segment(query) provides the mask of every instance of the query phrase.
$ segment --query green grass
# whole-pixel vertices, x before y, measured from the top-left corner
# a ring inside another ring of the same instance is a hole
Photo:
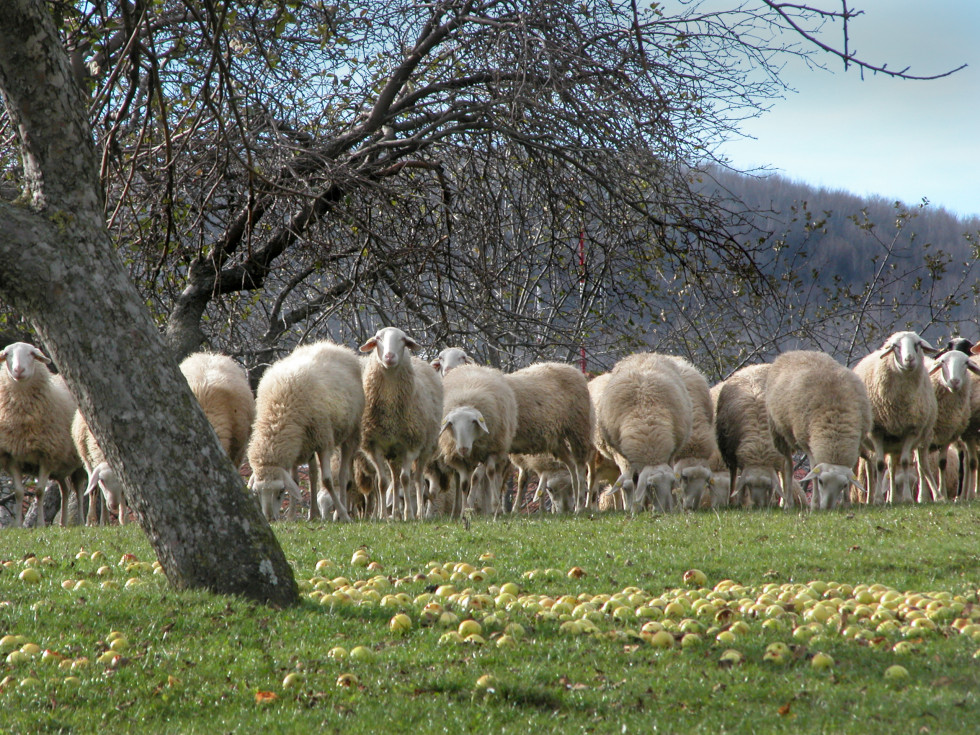
[[[880,584],[895,590],[962,597],[961,618],[973,616],[980,578],[980,506],[937,505],[812,514],[736,511],[665,516],[473,520],[469,528],[450,522],[333,525],[279,524],[275,529],[300,581],[345,575],[351,582],[383,575],[393,584],[378,594],[406,593],[414,602],[433,581],[403,581],[436,563],[461,562],[497,570],[487,581],[456,583],[482,593],[514,580],[524,596],[612,594],[632,585],[652,597],[676,598],[686,569],[702,569],[710,587],[727,578],[749,588],[731,596],[732,620],[744,616],[750,631],[729,644],[716,643],[713,633],[693,648],[656,649],[639,633],[642,621],[595,614],[599,633],[571,636],[560,633],[560,621],[535,616],[524,609],[498,610],[497,617],[523,625],[527,633],[516,648],[497,648],[498,631],[485,630],[486,645],[439,644],[444,629],[420,626],[421,603],[407,605],[414,629],[399,637],[387,628],[395,609],[363,604],[323,605],[307,595],[296,609],[272,610],[243,600],[170,590],[160,574],[118,565],[125,552],[152,561],[148,544],[137,528],[8,530],[0,534],[0,582],[0,635],[19,635],[72,661],[86,656],[91,662],[72,672],[38,658],[16,664],[0,662],[0,678],[11,677],[0,693],[0,730],[13,733],[90,732],[218,733],[223,732],[694,732],[964,733],[974,731],[980,714],[978,640],[951,627],[947,616],[932,633],[875,635],[862,641],[845,638],[836,624],[810,642],[793,637],[791,628],[763,630],[762,620],[738,613],[738,597],[758,597],[764,585],[777,585],[772,594],[817,580],[847,585]],[[117,666],[96,662],[113,630],[127,636],[130,646]],[[374,649],[374,661],[334,660],[328,650],[361,645]],[[763,660],[768,643],[790,643],[793,659],[778,665]],[[42,581],[34,585],[17,578],[28,554],[38,557]],[[883,671],[898,662],[911,674],[905,686],[885,684]],[[381,572],[351,565],[352,553],[363,546],[383,568]],[[808,662],[818,649],[836,659],[831,671],[817,672]],[[726,648],[741,650],[745,662],[727,668],[718,662]],[[300,686],[284,690],[282,679],[293,670],[303,674]],[[899,655],[890,646],[908,637],[915,652]],[[496,677],[491,691],[481,691],[475,683],[485,673]],[[90,580],[88,589],[65,590],[63,580]],[[74,558],[80,550],[104,552],[104,561]],[[324,557],[338,566],[322,576],[314,567]],[[459,600],[447,604],[462,620],[471,615]],[[342,673],[355,674],[356,686],[337,686]],[[578,580],[565,575],[573,565],[586,571]],[[276,699],[260,704],[257,692],[272,692]],[[116,590],[100,587],[106,578],[118,583]],[[26,678],[38,679],[32,688],[19,685]],[[143,583],[124,586],[132,576]]]

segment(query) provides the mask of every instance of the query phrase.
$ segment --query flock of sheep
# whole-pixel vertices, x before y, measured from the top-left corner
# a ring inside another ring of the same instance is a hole
[[[801,483],[810,483],[810,509],[829,509],[846,502],[901,502],[975,497],[980,433],[980,390],[973,390],[980,368],[969,356],[980,348],[956,339],[940,352],[912,331],[897,332],[850,370],[822,351],[794,351],[780,355],[770,364],[747,366],[712,388],[699,370],[683,358],[655,353],[633,354],[591,381],[570,364],[540,363],[509,374],[474,363],[460,348],[448,348],[430,363],[413,356],[421,347],[400,328],[384,327],[355,351],[325,340],[299,347],[265,371],[254,397],[243,369],[229,357],[201,352],[190,356],[179,366],[235,467],[249,460],[249,488],[267,519],[277,520],[285,498],[292,519],[303,502],[299,469],[309,466],[309,517],[348,520],[356,514],[403,519],[507,510],[507,480],[516,468],[516,493],[509,510],[519,512],[532,474],[537,477],[538,498],[548,494],[553,511],[580,511],[587,508],[670,511],[734,505],[791,507],[804,501]],[[40,489],[53,479],[61,488],[61,524],[67,524],[72,490],[79,492],[78,515],[88,498],[87,522],[106,522],[111,511],[125,523],[126,507],[122,486],[97,445],[62,378],[48,370],[49,359],[33,344],[13,343],[0,352],[0,467],[13,478],[16,525],[23,525],[24,476],[34,475]],[[810,471],[798,482],[793,478],[793,454],[805,454]],[[965,456],[962,474],[957,449]]]

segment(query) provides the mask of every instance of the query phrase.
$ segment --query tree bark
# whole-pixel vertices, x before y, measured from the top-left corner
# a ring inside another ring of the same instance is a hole
[[[295,604],[298,593],[292,571],[270,528],[245,489],[177,367],[110,242],[105,223],[97,157],[85,114],[86,106],[46,5],[40,0],[3,0],[0,4],[0,89],[20,139],[26,191],[17,203],[0,203],[0,294],[31,320],[44,345],[63,373],[108,461],[118,472],[129,501],[170,582],[177,587],[205,588],[280,605]]]

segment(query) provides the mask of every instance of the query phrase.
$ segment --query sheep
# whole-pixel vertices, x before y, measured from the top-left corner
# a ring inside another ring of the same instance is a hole
[[[403,495],[406,503],[403,516],[407,519],[410,513],[409,488],[416,487],[417,513],[423,512],[422,471],[435,451],[442,417],[443,389],[439,374],[423,361],[408,354],[421,348],[418,343],[398,327],[384,327],[359,347],[362,353],[374,352],[374,358],[365,365],[363,380],[365,403],[362,425],[362,446],[377,468],[387,461],[391,474],[391,488],[393,495],[392,515],[397,517],[399,500]],[[383,493],[379,485],[379,497]]]
[[[688,440],[677,453],[674,462],[674,470],[680,477],[679,491],[682,509],[691,510],[700,508],[704,497],[708,494],[712,475],[710,460],[718,451],[715,428],[714,410],[708,383],[704,376],[687,360],[674,356],[665,356],[676,368],[690,396],[692,405],[692,431]]]
[[[929,443],[937,412],[935,394],[924,364],[924,354],[935,355],[938,351],[912,330],[893,333],[879,349],[866,356],[855,366],[854,371],[864,383],[873,411],[873,428],[868,437],[875,460],[874,469],[877,475],[876,501],[880,501],[886,492],[885,459],[886,452],[897,454],[900,468],[907,472],[911,465],[913,452]],[[894,503],[894,472],[887,483],[887,498]],[[924,469],[920,463],[920,487],[924,484]]]
[[[665,513],[672,509],[674,489],[679,479],[671,466],[678,452],[689,440],[693,424],[691,398],[679,373],[669,360],[652,360],[648,354],[642,364],[633,359],[625,368],[618,363],[599,395],[596,407],[597,445],[601,452],[613,458],[622,473],[610,493],[621,487],[630,498],[631,512],[646,507],[648,489],[652,486],[654,504]]]
[[[456,507],[462,507],[464,496],[469,497],[471,476],[478,465],[483,465],[486,475],[487,487],[491,490],[497,486],[498,469],[506,464],[507,457],[517,426],[517,402],[512,388],[501,372],[493,368],[474,365],[463,365],[446,374],[443,381],[443,415],[439,437],[439,453],[442,461],[458,472],[459,480],[456,489]]]
[[[548,362],[535,364],[504,376],[516,397],[518,422],[510,450],[510,454],[549,454],[557,459],[568,468],[572,482],[575,512],[580,511],[586,498],[583,488],[589,487],[588,462],[592,448],[594,417],[585,376],[573,366],[561,363]],[[522,493],[515,500],[513,512],[517,512],[522,498]],[[522,477],[519,471],[518,488],[520,493]]]
[[[98,486],[102,489],[103,502],[98,521],[101,525],[106,525],[109,511],[117,513],[120,525],[124,525],[126,521],[126,506],[125,497],[121,482],[106,460],[93,435],[80,411],[76,410],[71,427],[71,434],[74,445],[88,475],[88,482],[84,494],[89,500],[89,509],[87,520],[91,526],[96,522],[96,505],[95,498],[92,494]]]
[[[311,505],[316,502],[323,518],[332,506],[339,521],[351,520],[346,505],[346,490],[354,453],[360,441],[360,423],[365,401],[361,380],[361,364],[356,355],[349,349],[328,341],[321,341],[296,348],[291,354],[272,365],[264,374],[257,389],[255,420],[247,451],[248,460],[252,470],[248,486],[258,497],[262,511],[269,520],[277,519],[281,493],[285,490],[291,495],[291,505],[301,500],[301,493],[293,473],[296,467],[309,460],[311,489]],[[336,478],[331,470],[330,457],[336,448],[342,456]]]
[[[190,355],[180,363],[179,368],[209,421],[234,466],[238,469],[244,458],[255,415],[255,401],[244,369],[230,357],[208,352],[199,352]]]
[[[255,402],[244,370],[231,357],[205,352],[189,355],[179,367],[229,457],[236,468],[242,464],[255,413]],[[72,424],[71,434],[77,451],[88,475],[88,485],[84,494],[89,497],[98,486],[102,489],[104,504],[99,523],[106,524],[108,511],[117,512],[120,524],[125,524],[126,504],[121,483],[109,465],[80,412],[76,411]],[[95,521],[95,504],[91,502],[88,519],[91,524]]]
[[[744,506],[767,507],[771,505],[776,493],[780,494],[778,474],[782,467],[784,458],[774,445],[769,426],[766,398],[766,385],[770,365],[754,365],[740,369],[717,387],[716,434],[721,456],[729,471],[729,486],[733,496],[738,496]]]
[[[935,480],[935,471],[920,447],[916,451],[919,462],[925,464],[929,490],[933,500],[946,499],[948,494],[946,466],[947,462],[947,450],[966,430],[970,421],[972,384],[968,371],[980,376],[980,367],[973,364],[965,352],[953,350],[940,355],[934,360],[927,360],[926,368],[932,382],[937,403],[937,413],[929,449],[938,452],[938,484]],[[919,502],[925,498],[925,491],[920,487]]]
[[[76,408],[75,402],[62,377],[53,375],[47,367],[50,361],[39,348],[27,343],[17,342],[5,347],[0,353],[0,360],[7,369],[0,369],[0,467],[12,477],[16,502],[15,522],[18,527],[23,525],[23,499],[25,491],[22,479],[24,472],[36,470],[38,499],[42,498],[49,479],[54,479],[61,488],[61,526],[68,525],[69,498],[73,488],[72,475],[82,466],[71,437],[71,424]],[[44,511],[39,501],[37,519],[39,527],[45,524]],[[79,497],[78,510],[82,503]]]
[[[964,464],[962,482],[962,490],[959,497],[963,500],[971,500],[975,498],[978,482],[978,458],[980,447],[980,379],[972,373],[969,377],[971,383],[970,404],[970,418],[968,424],[961,437],[961,442],[964,455]],[[970,363],[976,367],[980,365],[975,357],[970,357]],[[980,347],[974,347],[975,350],[980,351]]]
[[[532,500],[538,502],[538,513],[544,513],[543,497],[550,484],[552,478],[563,474],[571,488],[571,479],[567,466],[549,454],[511,454],[510,459],[514,466],[518,469],[517,488],[514,507],[516,508],[521,502],[531,475],[537,476],[537,485]]]
[[[430,361],[430,365],[443,377],[456,367],[474,364],[473,360],[465,351],[460,348],[450,347],[441,351],[437,357]]]
[[[850,486],[860,484],[854,472],[860,453],[862,440],[872,427],[872,410],[864,385],[854,372],[841,365],[829,355],[816,351],[791,351],[781,355],[771,364],[766,381],[766,397],[767,415],[774,446],[784,457],[782,492],[785,508],[791,508],[794,503],[792,468],[792,453],[799,449],[808,455],[811,469],[802,481],[813,480],[810,510],[833,508],[842,497],[846,500]]]

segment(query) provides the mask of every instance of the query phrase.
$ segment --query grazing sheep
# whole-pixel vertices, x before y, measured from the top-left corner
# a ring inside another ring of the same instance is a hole
[[[362,426],[362,447],[379,469],[379,480],[383,472],[380,468],[386,461],[390,471],[393,502],[392,516],[397,517],[400,498],[405,500],[404,519],[409,517],[412,503],[408,492],[415,487],[418,513],[423,512],[423,492],[422,471],[435,452],[442,415],[443,390],[441,377],[426,363],[410,355],[409,350],[416,351],[421,347],[400,329],[386,326],[359,347],[361,352],[374,352],[374,359],[368,361],[363,376],[365,404]],[[385,495],[379,484],[379,498]]]
[[[962,482],[962,489],[959,496],[961,500],[971,500],[975,498],[978,482],[978,456],[980,456],[980,378],[971,372],[969,378],[971,383],[970,406],[970,418],[968,424],[961,437],[961,442],[964,455],[964,464]],[[976,367],[980,367],[980,358],[971,357],[970,362]],[[980,351],[980,346],[973,348]]]
[[[181,362],[179,367],[234,466],[238,469],[244,458],[255,415],[255,401],[244,369],[230,357],[214,353],[200,352],[189,356]]]
[[[230,357],[201,351],[187,357],[179,367],[236,469],[242,463],[255,414],[255,402],[244,370]],[[76,449],[88,474],[88,485],[84,494],[90,497],[96,487],[101,487],[104,501],[99,522],[104,525],[107,521],[108,511],[117,512],[120,524],[125,524],[126,504],[121,484],[106,460],[80,412],[76,410],[71,431]],[[90,503],[88,522],[95,523],[95,503]]]
[[[88,483],[83,495],[89,498],[89,509],[87,521],[92,526],[96,521],[96,504],[93,492],[98,487],[102,489],[103,502],[98,520],[101,526],[108,522],[108,515],[110,511],[118,514],[120,525],[124,525],[126,517],[126,501],[121,482],[106,460],[93,435],[80,411],[76,410],[71,427],[71,434],[75,447],[88,475]]]
[[[350,350],[326,340],[296,348],[291,354],[272,365],[263,375],[257,390],[256,417],[247,452],[252,472],[248,487],[258,496],[263,513],[270,520],[277,518],[282,491],[288,491],[292,504],[301,500],[301,493],[293,473],[299,465],[309,461],[311,485],[311,504],[316,502],[324,518],[331,506],[341,521],[351,520],[346,505],[346,490],[353,457],[360,440],[360,422],[364,406],[360,359]],[[341,459],[336,479],[331,469],[330,458],[335,449],[340,449]]]
[[[717,387],[716,430],[719,451],[729,471],[731,494],[740,498],[740,504],[746,507],[769,507],[777,493],[781,495],[778,474],[783,466],[784,457],[774,446],[769,424],[766,402],[766,385],[770,365],[754,365],[740,369]]]
[[[807,453],[811,470],[802,481],[813,480],[811,510],[833,508],[841,498],[847,499],[850,485],[859,483],[854,473],[860,454],[862,440],[872,427],[872,410],[863,384],[855,374],[825,353],[813,351],[791,351],[780,356],[772,363],[767,377],[766,400],[769,424],[774,446],[785,457],[782,483],[784,504],[788,508],[793,507],[792,453],[797,450]]]
[[[502,372],[493,368],[474,365],[463,365],[446,374],[443,381],[443,416],[438,443],[441,460],[458,473],[459,479],[456,489],[456,507],[463,507],[464,497],[469,498],[471,477],[478,465],[483,465],[488,489],[492,491],[497,486],[498,470],[506,465],[507,457],[517,426],[517,402],[513,390]]]
[[[972,363],[966,354],[957,349],[942,354],[934,360],[927,360],[926,367],[934,388],[937,404],[937,413],[929,449],[937,453],[938,461],[938,483],[935,476],[936,470],[920,448],[916,450],[917,460],[927,465],[925,474],[928,480],[928,488],[933,500],[946,499],[949,493],[947,485],[947,451],[950,445],[959,439],[970,423],[972,384],[969,372],[980,375],[980,368]],[[920,487],[919,501],[924,500],[925,492]]]
[[[601,452],[613,458],[622,473],[611,491],[621,487],[630,498],[630,507],[633,512],[646,507],[648,490],[652,487],[654,504],[665,513],[672,509],[674,488],[679,480],[672,467],[678,451],[689,441],[693,421],[690,395],[679,373],[669,359],[653,360],[654,355],[645,355],[643,363],[633,359],[625,369],[618,363],[598,397],[596,408],[597,446]]]
[[[583,374],[571,365],[559,363],[538,363],[504,376],[516,397],[518,422],[510,450],[512,454],[548,454],[556,458],[568,469],[572,482],[575,511],[583,507],[589,482],[588,461],[591,453],[594,416],[586,380]],[[523,496],[522,492],[515,500],[513,512],[517,512]],[[518,487],[520,493],[522,479],[519,466]]]
[[[924,355],[938,352],[915,332],[904,331],[892,334],[879,349],[863,358],[853,369],[864,383],[873,411],[873,428],[868,437],[874,454],[877,485],[875,500],[880,502],[885,494],[890,502],[894,502],[894,473],[886,479],[885,453],[897,454],[899,468],[907,472],[910,468],[914,451],[929,444],[938,409],[935,394],[924,364]],[[924,484],[924,468],[919,464],[920,486]]]
[[[532,501],[538,502],[538,513],[544,513],[544,507],[543,498],[552,478],[558,475],[564,475],[571,488],[571,478],[566,465],[562,463],[549,454],[511,454],[509,458],[518,471],[517,480],[517,487],[514,504],[515,510],[522,502],[532,474],[537,477],[537,484]],[[556,509],[553,503],[552,510]]]
[[[72,476],[82,465],[71,438],[71,424],[76,408],[75,401],[61,376],[52,375],[47,366],[51,361],[39,349],[29,343],[17,342],[9,345],[0,352],[0,362],[5,363],[5,369],[0,368],[0,467],[12,477],[16,504],[15,522],[18,527],[23,525],[24,474],[29,472],[37,476],[36,495],[40,501],[49,479],[57,481],[61,491],[61,526],[67,525],[70,495],[73,489]],[[37,524],[42,527],[45,522],[44,511],[38,502]],[[79,497],[78,507],[80,513],[82,501]]]
[[[450,347],[441,351],[437,357],[429,363],[443,378],[452,370],[463,365],[470,365],[474,363],[473,359],[461,348]]]

